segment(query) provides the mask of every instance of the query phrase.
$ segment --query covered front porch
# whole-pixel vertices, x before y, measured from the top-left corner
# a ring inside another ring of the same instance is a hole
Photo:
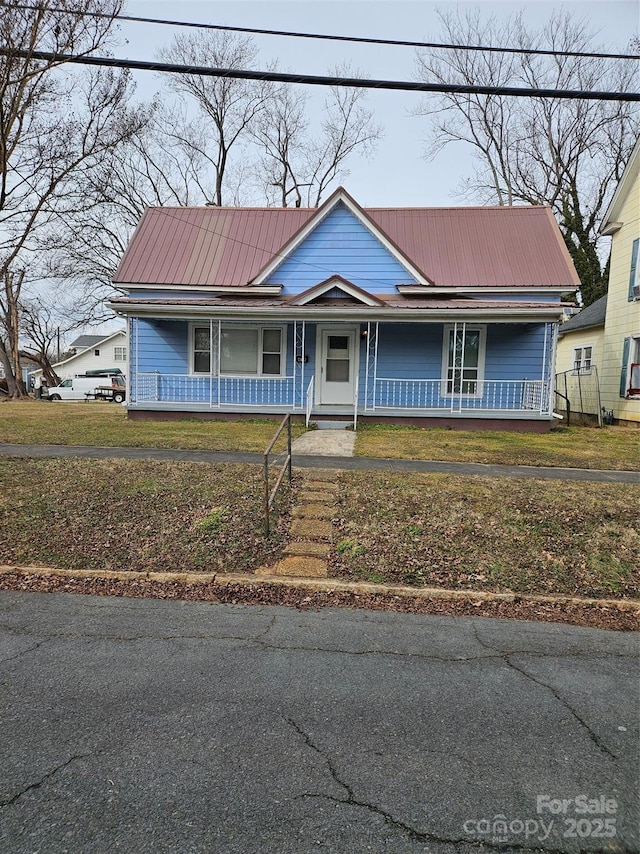
[[[555,323],[519,323],[462,321],[442,322],[403,322],[311,320],[229,320],[222,318],[200,320],[129,318],[130,361],[128,406],[131,412],[247,413],[252,416],[296,412],[308,422],[324,418],[391,420],[420,419],[462,421],[483,419],[548,423],[552,416],[552,372],[555,343]],[[163,348],[153,350],[153,339],[163,342]],[[153,365],[147,354],[156,353]]]

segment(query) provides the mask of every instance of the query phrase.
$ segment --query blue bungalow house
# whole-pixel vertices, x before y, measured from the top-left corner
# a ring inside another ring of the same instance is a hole
[[[562,294],[574,291],[580,283],[551,211],[545,207],[404,208],[363,208],[340,187],[320,208],[150,208],[144,213],[113,279],[121,293],[109,306],[128,320],[129,417],[173,417],[179,412],[217,417],[295,413],[308,420],[364,419],[500,429],[547,430],[552,420],[554,363]]]

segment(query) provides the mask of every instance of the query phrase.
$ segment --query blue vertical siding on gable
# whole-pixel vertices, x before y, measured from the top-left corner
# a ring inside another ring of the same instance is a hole
[[[374,293],[391,293],[396,284],[409,284],[417,282],[396,259],[344,205],[340,204],[328,214],[297,248],[282,263],[269,277],[267,284],[284,284],[283,295],[288,296],[299,293],[335,275],[339,275],[367,291]]]

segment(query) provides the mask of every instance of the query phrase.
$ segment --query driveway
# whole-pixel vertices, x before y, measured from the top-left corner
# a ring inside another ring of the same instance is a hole
[[[563,851],[638,851],[637,777],[638,755],[637,637],[633,635],[556,625],[345,610],[300,611],[283,608],[2,591],[0,595],[0,850],[15,854],[69,852],[206,852],[210,854],[305,854],[309,852],[406,852]]]

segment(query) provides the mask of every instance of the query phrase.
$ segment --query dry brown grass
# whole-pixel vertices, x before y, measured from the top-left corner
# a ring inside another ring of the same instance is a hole
[[[342,488],[338,512],[340,532],[332,573],[379,582],[528,593],[548,593],[599,597],[640,597],[640,575],[638,564],[640,533],[635,524],[640,498],[640,487],[633,485],[542,481],[534,479],[457,477],[443,475],[344,472],[339,475]]]
[[[436,460],[491,464],[570,467],[589,469],[640,470],[640,428],[615,426],[600,429],[585,427],[557,428],[546,434],[488,431],[469,431],[366,424],[358,428],[356,451],[358,456]]]

